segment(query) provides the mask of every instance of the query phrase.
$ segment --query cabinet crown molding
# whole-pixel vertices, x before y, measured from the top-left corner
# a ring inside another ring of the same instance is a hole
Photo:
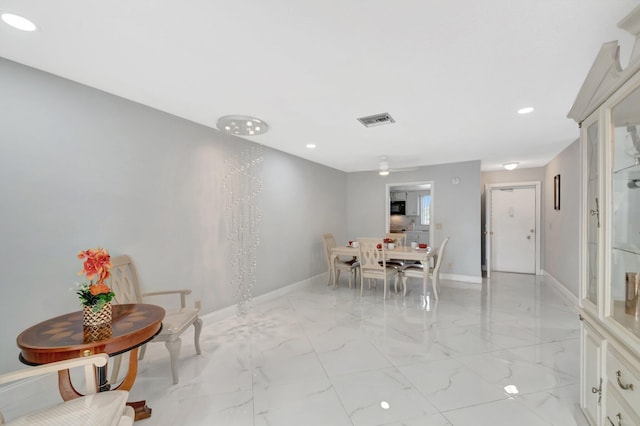
[[[620,48],[617,40],[604,43],[584,81],[573,105],[567,116],[580,124],[593,112],[634,73],[640,69],[640,6],[638,6],[618,23],[618,27],[636,36],[628,67],[623,70],[620,64],[619,56]]]

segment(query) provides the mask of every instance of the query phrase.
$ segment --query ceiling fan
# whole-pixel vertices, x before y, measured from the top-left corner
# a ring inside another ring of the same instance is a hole
[[[378,171],[380,176],[386,176],[392,172],[399,172],[416,170],[416,167],[400,168],[393,168],[395,169],[390,168],[388,155],[383,155],[379,157]]]

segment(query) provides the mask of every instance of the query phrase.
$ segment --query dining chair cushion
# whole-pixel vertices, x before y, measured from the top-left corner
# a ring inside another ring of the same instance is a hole
[[[4,418],[0,412],[0,424],[4,425],[75,426],[116,426],[133,425],[135,414],[133,408],[126,405],[129,392],[118,390],[103,392],[97,392],[98,378],[97,372],[99,367],[106,367],[109,357],[105,352],[94,355],[69,359],[21,369],[0,375],[0,385],[12,383],[15,392],[20,392],[20,386],[27,383],[25,379],[50,376],[59,372],[84,369],[84,395],[43,409],[44,402],[38,406],[38,399],[32,395],[32,390],[23,391],[28,399],[29,405],[34,411],[27,414],[15,413],[20,416],[6,423]]]
[[[5,425],[16,426],[31,425],[52,426],[56,425],[73,426],[117,426],[132,425],[134,414],[132,407],[125,406],[129,393],[125,391],[108,391],[82,397],[61,403],[53,407],[34,412],[10,421]]]
[[[167,311],[162,322],[163,329],[161,334],[165,335],[176,334],[180,334],[192,325],[198,317],[199,309],[195,308],[189,308],[185,307],[177,310]]]

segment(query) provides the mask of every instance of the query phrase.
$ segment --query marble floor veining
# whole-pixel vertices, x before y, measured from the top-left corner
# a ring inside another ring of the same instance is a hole
[[[246,318],[232,318],[205,325],[202,337],[203,356],[196,356],[189,338],[184,338],[180,367],[181,383],[172,387],[163,345],[154,345],[143,363],[131,398],[146,398],[154,410],[153,417],[139,425],[235,425],[239,426],[338,425],[454,425],[458,426],[511,425],[516,418],[519,425],[586,425],[578,406],[579,354],[579,322],[574,308],[544,277],[515,274],[495,274],[481,286],[442,280],[439,302],[423,299],[417,279],[406,297],[395,295],[383,303],[381,286],[364,292],[346,287],[346,279],[335,291],[321,282],[291,292],[276,299],[255,304]]]
[[[480,285],[441,280],[438,303],[421,295],[421,282],[409,280],[413,287],[405,297],[395,294],[383,302],[381,285],[366,291],[361,299],[359,289],[349,289],[344,280],[336,290],[326,286],[326,282],[318,282],[272,299],[254,303],[247,317],[205,322],[201,339],[202,355],[196,356],[190,336],[183,337],[180,365],[180,385],[171,385],[167,353],[162,343],[150,345],[129,400],[145,399],[153,409],[152,418],[135,423],[141,426],[162,425],[293,426],[443,425],[468,426],[499,425],[586,426],[578,405],[579,359],[579,323],[575,308],[543,276],[497,273]]]

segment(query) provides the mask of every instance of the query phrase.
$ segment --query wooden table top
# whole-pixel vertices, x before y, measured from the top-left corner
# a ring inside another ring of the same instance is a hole
[[[160,332],[165,311],[162,307],[149,304],[113,304],[111,326],[95,327],[84,327],[82,311],[73,312],[44,321],[29,328],[21,333],[17,338],[17,345],[21,348],[20,359],[25,364],[36,365],[100,353],[106,353],[111,356],[128,351],[147,342]]]

